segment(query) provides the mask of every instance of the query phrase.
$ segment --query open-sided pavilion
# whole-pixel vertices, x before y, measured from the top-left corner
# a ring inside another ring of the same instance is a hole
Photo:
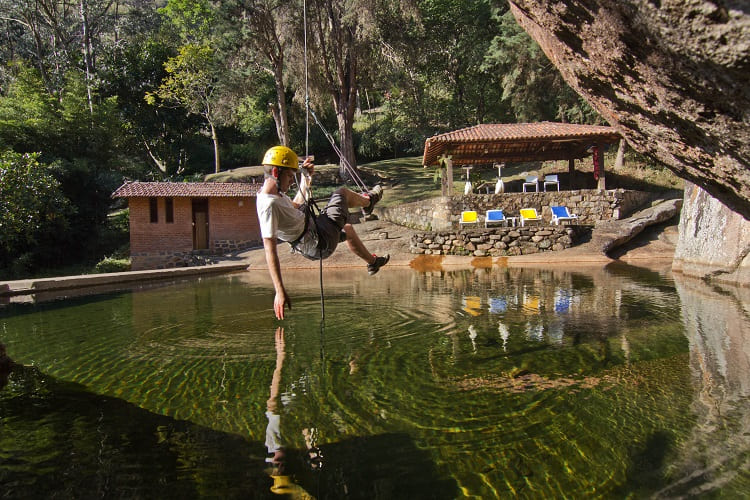
[[[605,189],[605,177],[603,157],[605,146],[619,141],[623,138],[616,129],[608,126],[584,125],[552,122],[501,124],[481,124],[430,137],[425,142],[423,166],[436,165],[442,157],[452,157],[447,163],[447,185],[452,186],[453,177],[452,166],[534,161],[561,160],[568,160],[569,172],[574,173],[575,160],[593,155],[594,165],[600,167],[594,171],[598,177],[598,189]]]

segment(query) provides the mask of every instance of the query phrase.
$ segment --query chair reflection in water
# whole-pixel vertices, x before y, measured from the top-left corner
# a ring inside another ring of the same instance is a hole
[[[489,312],[492,314],[498,314],[503,313],[507,311],[507,300],[503,297],[489,297]]]
[[[481,315],[481,298],[477,296],[464,296],[463,299],[463,310],[472,316],[477,316]]]

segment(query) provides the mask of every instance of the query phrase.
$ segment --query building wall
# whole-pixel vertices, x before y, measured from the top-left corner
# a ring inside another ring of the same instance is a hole
[[[129,198],[130,218],[130,243],[131,269],[135,270],[180,267],[200,264],[201,260],[195,254],[223,254],[256,246],[262,243],[256,211],[255,198],[210,198],[208,203],[209,245],[208,251],[193,252],[192,198],[184,197],[173,197],[174,222],[166,223],[165,198],[157,198],[158,214],[158,222],[150,223],[150,205],[149,198]]]
[[[150,211],[149,198],[130,198],[128,202],[130,215],[130,245],[131,255],[145,253],[155,253],[167,251],[175,251],[188,252],[193,250],[192,229],[192,203],[190,198],[173,198],[174,214],[174,223],[166,223],[165,198],[157,198],[158,208],[158,223],[150,223]]]
[[[214,198],[209,200],[209,242],[212,253],[222,254],[243,249],[262,244],[259,223],[256,210],[256,198]]]

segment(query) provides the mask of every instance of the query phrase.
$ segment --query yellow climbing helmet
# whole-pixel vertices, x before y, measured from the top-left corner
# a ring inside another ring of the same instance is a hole
[[[285,146],[274,146],[267,150],[264,156],[262,164],[267,165],[293,169],[297,170],[299,169],[298,158],[296,154],[289,148]]]

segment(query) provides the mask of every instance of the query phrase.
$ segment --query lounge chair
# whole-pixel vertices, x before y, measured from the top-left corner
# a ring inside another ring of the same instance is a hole
[[[558,225],[562,222],[569,221],[578,221],[578,216],[574,214],[570,214],[566,206],[552,206],[551,209],[552,213],[552,217],[551,222],[556,225]]]
[[[559,182],[558,175],[554,174],[556,175],[547,175],[544,177],[543,186],[543,190],[546,191],[547,184],[556,186],[556,190],[559,191]]]
[[[508,227],[508,220],[505,216],[502,210],[495,209],[493,210],[487,210],[485,218],[485,226],[486,228],[492,225],[499,225]]]
[[[537,213],[536,209],[532,208],[526,208],[520,210],[520,223],[522,227],[528,222],[534,221],[541,225],[542,220]]]
[[[538,192],[538,177],[536,176],[527,176],[522,186],[523,192],[527,192],[527,186],[533,186],[535,192]]]
[[[478,225],[478,215],[476,211],[461,211],[461,217],[459,221],[459,227],[462,227],[466,225],[474,225],[474,226]]]

